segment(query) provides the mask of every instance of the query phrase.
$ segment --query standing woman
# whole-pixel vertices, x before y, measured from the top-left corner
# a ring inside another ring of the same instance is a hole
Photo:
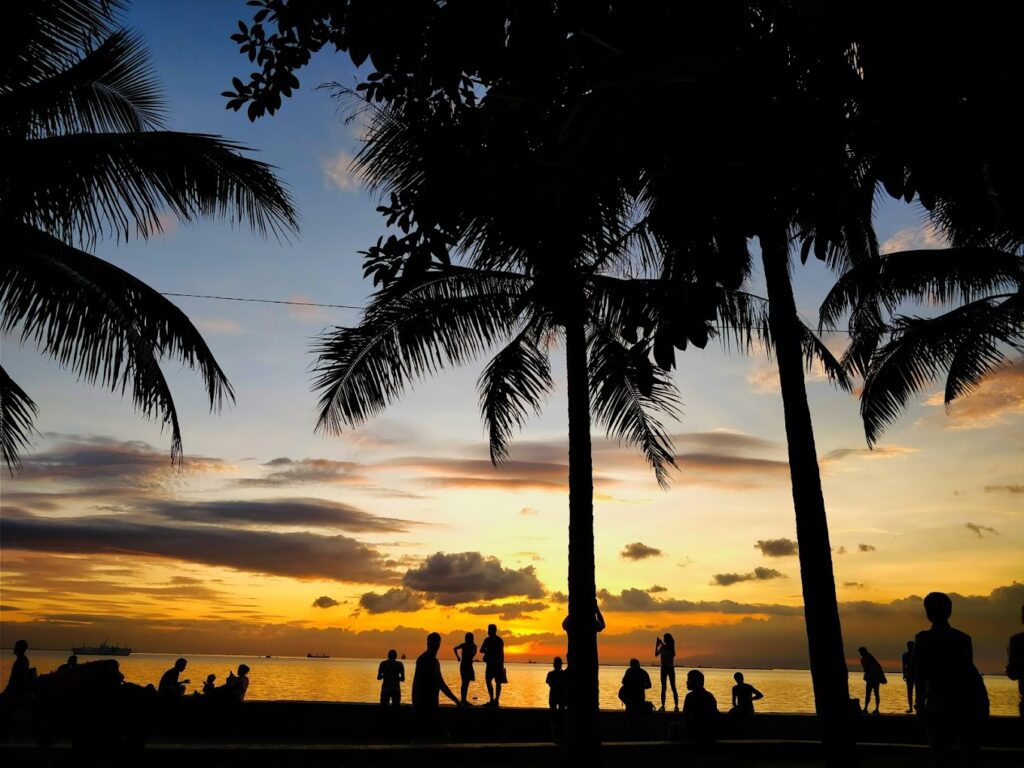
[[[676,684],[674,660],[676,654],[674,638],[671,634],[666,632],[664,638],[656,637],[655,655],[660,658],[661,700],[660,712],[665,710],[666,690],[666,680],[670,681],[672,691],[674,699],[674,711],[679,712],[679,699]]]
[[[471,681],[475,680],[475,675],[473,665],[474,658],[477,653],[477,647],[475,643],[475,638],[473,633],[467,632],[463,643],[454,648],[455,657],[460,662],[461,690],[461,705],[469,705],[467,694],[469,685]]]
[[[878,715],[880,703],[879,690],[881,684],[886,684],[887,680],[881,665],[873,655],[864,647],[860,647],[858,651],[860,655],[866,686],[864,713],[868,712],[872,691],[875,697],[875,706],[873,713]]]

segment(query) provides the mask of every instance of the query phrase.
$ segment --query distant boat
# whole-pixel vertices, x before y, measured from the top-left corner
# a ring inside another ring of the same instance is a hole
[[[109,656],[128,656],[131,652],[131,648],[108,645],[107,640],[105,640],[98,646],[88,646],[72,647],[72,652],[76,655]]]
[[[307,653],[307,658],[314,659],[314,658],[319,659],[326,659],[331,657],[326,654],[319,654]]]

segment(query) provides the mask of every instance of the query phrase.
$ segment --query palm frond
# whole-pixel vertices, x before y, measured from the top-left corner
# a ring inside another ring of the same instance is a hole
[[[588,328],[589,382],[592,412],[595,420],[604,425],[608,435],[639,448],[654,471],[659,485],[667,489],[669,467],[676,467],[671,439],[660,422],[659,415],[677,419],[680,415],[680,402],[675,388],[668,374],[650,360],[649,348],[643,344],[628,346],[612,328],[602,322],[592,322]]]
[[[1024,259],[1020,255],[988,248],[965,247],[933,250],[913,250],[884,254],[876,260],[859,263],[839,277],[822,304],[820,311],[820,327],[834,329],[847,313],[866,303],[875,303],[894,313],[902,302],[911,301],[939,304],[970,302],[990,293],[1018,289],[1024,282]]]
[[[123,31],[114,33],[68,68],[58,73],[0,94],[0,119],[5,134],[22,138],[39,138],[67,133],[125,132],[161,129],[164,105],[141,38]]]
[[[161,230],[159,215],[165,208],[185,223],[200,217],[227,219],[248,224],[262,236],[269,231],[277,235],[297,229],[296,215],[289,195],[276,179],[271,167],[241,154],[245,147],[216,136],[159,131],[155,132],[75,134],[25,141],[5,168],[5,212],[9,218],[26,222],[63,240],[91,242],[108,234],[126,238],[136,233],[144,237]]]
[[[125,4],[119,0],[34,0],[26,3],[6,3],[4,9],[5,26],[9,31],[4,46],[0,47],[0,92],[5,92],[25,84],[51,76],[70,66],[81,57],[81,52],[114,32],[118,24],[118,17]]]
[[[3,242],[13,244],[11,254],[0,269],[0,330],[9,333],[19,330],[22,342],[31,342],[86,381],[123,393],[131,386],[135,408],[147,417],[157,416],[171,427],[174,458],[181,453],[181,435],[173,399],[158,360],[170,357],[201,373],[212,410],[220,407],[225,399],[233,400],[232,388],[201,336],[184,313],[164,297],[123,270],[25,225],[12,225],[2,231]]]
[[[347,424],[356,427],[399,397],[406,387],[450,365],[455,366],[468,362],[513,334],[521,316],[521,297],[530,282],[520,275],[478,271],[454,267],[438,267],[413,280],[399,281],[374,295],[358,327],[337,329],[322,336],[314,348],[316,355],[314,390],[321,392],[317,431],[339,434]]]
[[[29,437],[34,431],[34,418],[38,411],[34,402],[10,377],[0,365],[0,456],[11,474],[21,466],[20,457],[21,449],[26,448],[30,445]]]
[[[525,328],[507,345],[493,357],[480,376],[477,385],[480,396],[481,413],[489,436],[490,457],[493,464],[500,465],[508,459],[508,444],[514,434],[524,426],[530,411],[539,415],[544,397],[551,391],[553,385],[548,356],[543,346],[544,331],[551,324],[536,316],[528,321]]]
[[[869,445],[875,443],[886,426],[896,420],[911,398],[921,392],[946,370],[944,400],[947,405],[976,388],[985,377],[1004,364],[1011,349],[1024,356],[1024,294],[1018,293],[1008,297],[986,297],[959,307],[935,318],[898,317],[892,324],[892,337],[874,356],[865,381],[861,401],[861,412]]]
[[[830,382],[834,385],[847,392],[853,392],[854,384],[846,368],[841,361],[837,359],[816,334],[808,327],[801,322],[800,326],[803,334],[801,344],[806,367],[808,371],[812,370],[815,362],[820,364]]]

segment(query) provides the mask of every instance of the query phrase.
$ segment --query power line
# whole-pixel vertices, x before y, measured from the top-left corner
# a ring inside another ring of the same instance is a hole
[[[333,304],[287,300],[278,300],[243,297],[236,297],[183,293],[161,292],[161,295],[172,297],[183,297],[259,303],[305,306],[350,309],[363,309],[363,307],[350,305]]]

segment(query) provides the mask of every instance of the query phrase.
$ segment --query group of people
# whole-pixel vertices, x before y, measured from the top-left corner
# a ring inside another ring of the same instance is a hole
[[[227,679],[221,686],[216,685],[216,674],[209,674],[202,685],[202,696],[240,702],[244,700],[249,684],[249,666],[243,663],[238,666],[237,674],[229,670]],[[187,667],[188,661],[184,658],[178,658],[172,667],[162,674],[156,691],[164,701],[174,701],[184,696],[188,685],[191,681],[180,677]],[[200,695],[198,691],[194,695]]]

